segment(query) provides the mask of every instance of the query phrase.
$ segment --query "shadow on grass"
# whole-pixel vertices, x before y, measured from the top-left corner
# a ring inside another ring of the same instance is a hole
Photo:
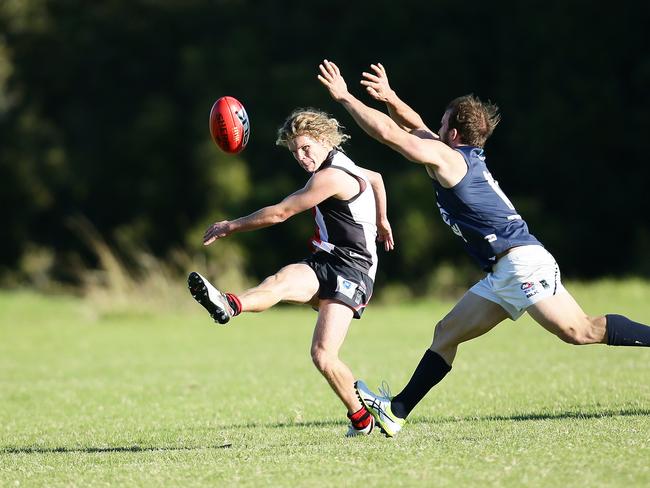
[[[599,411],[572,411],[541,413],[526,413],[511,415],[498,415],[451,417],[416,417],[409,419],[409,424],[423,424],[427,423],[436,424],[461,422],[492,421],[535,421],[573,419],[585,419],[636,416],[650,416],[650,409],[610,409]],[[163,447],[143,447],[136,445],[130,446],[98,447],[14,447],[0,448],[0,454],[37,454],[60,453],[110,453],[164,451],[187,451],[211,449],[226,449],[232,447],[231,443],[221,445],[186,447],[173,446]],[[295,427],[299,428],[310,427],[330,427],[347,425],[347,422],[340,420],[324,420],[320,421],[292,422],[235,424],[221,427],[228,429],[272,428],[276,429]]]
[[[415,424],[432,423],[436,424],[445,423],[480,421],[528,421],[574,419],[584,419],[637,416],[650,416],[650,410],[644,409],[628,408],[630,409],[610,409],[599,411],[582,411],[575,410],[559,412],[539,413],[526,413],[507,415],[468,416],[446,417],[416,417],[409,418],[408,424]],[[243,424],[224,425],[223,428],[234,429],[261,428],[320,427],[330,427],[348,425],[344,420],[322,420],[322,421],[259,423],[254,422]]]
[[[210,449],[223,449],[230,448],[233,444],[225,444],[221,445],[192,447],[143,447],[135,445],[126,447],[125,446],[109,447],[22,447],[0,448],[0,454],[31,454],[35,453],[39,454],[56,453],[112,453],[135,452],[160,451],[186,451]]]
[[[409,423],[447,423],[465,421],[533,421],[542,420],[585,419],[616,417],[641,416],[650,416],[650,410],[646,409],[631,408],[627,409],[608,409],[600,411],[579,411],[575,410],[560,412],[536,413],[525,413],[509,415],[466,416],[462,417],[448,417],[434,418],[426,417],[409,420]]]

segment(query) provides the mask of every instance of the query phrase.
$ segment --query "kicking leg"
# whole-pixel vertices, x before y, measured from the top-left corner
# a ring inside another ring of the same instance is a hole
[[[313,299],[319,290],[320,284],[314,271],[306,264],[299,263],[286,266],[275,274],[265,279],[261,284],[238,295],[242,312],[261,312],[281,302],[304,303],[313,303]]]
[[[203,307],[207,309],[213,319],[222,324],[227,323],[232,316],[239,315],[242,311],[253,312],[259,312],[267,309],[281,301],[287,301],[301,303],[314,303],[320,285],[315,273],[309,266],[300,263],[286,266],[277,273],[263,281],[260,285],[248,290],[237,296],[231,293],[224,293],[216,289],[206,278],[195,272],[190,273],[188,280],[188,286],[192,295]]]

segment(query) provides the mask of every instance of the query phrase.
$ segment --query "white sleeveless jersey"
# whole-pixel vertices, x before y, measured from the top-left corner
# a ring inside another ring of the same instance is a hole
[[[359,181],[360,191],[355,196],[348,200],[341,200],[331,197],[325,200],[313,208],[316,225],[316,232],[312,242],[313,246],[318,250],[322,250],[338,257],[346,264],[365,273],[374,281],[378,260],[376,242],[377,235],[376,216],[376,205],[373,191],[370,183],[360,168],[341,151],[333,149],[318,171],[328,168],[335,168],[351,175]]]

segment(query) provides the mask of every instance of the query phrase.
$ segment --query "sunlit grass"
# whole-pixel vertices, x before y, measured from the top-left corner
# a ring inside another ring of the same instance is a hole
[[[462,347],[450,375],[418,406],[400,436],[389,440],[376,433],[364,439],[345,439],[345,411],[311,363],[308,351],[315,314],[306,308],[288,307],[238,318],[229,327],[214,326],[197,305],[181,312],[129,309],[97,314],[91,302],[65,297],[47,298],[28,293],[0,293],[0,486],[246,486],[648,486],[650,482],[650,351],[643,348],[576,347],[565,345],[525,317],[516,323],[506,322],[487,335]],[[433,326],[451,304],[432,301],[397,307],[371,306],[361,321],[355,321],[341,354],[356,374],[373,386],[386,378],[397,391],[409,377],[430,341]],[[587,311],[624,313],[646,323],[650,322],[649,285],[639,281],[568,285]]]

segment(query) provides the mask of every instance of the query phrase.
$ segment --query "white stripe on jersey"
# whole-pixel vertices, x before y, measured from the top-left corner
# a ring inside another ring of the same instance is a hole
[[[371,255],[372,265],[367,274],[374,280],[378,263],[376,240],[377,236],[377,228],[375,223],[362,220],[366,211],[361,207],[364,206],[365,202],[360,202],[359,205],[355,205],[365,196],[361,195],[357,200],[350,205],[350,209],[356,221],[362,225],[365,238],[365,246]],[[376,212],[374,195],[371,187],[369,190],[372,197],[370,201],[376,219]],[[366,183],[370,186],[369,182]]]

